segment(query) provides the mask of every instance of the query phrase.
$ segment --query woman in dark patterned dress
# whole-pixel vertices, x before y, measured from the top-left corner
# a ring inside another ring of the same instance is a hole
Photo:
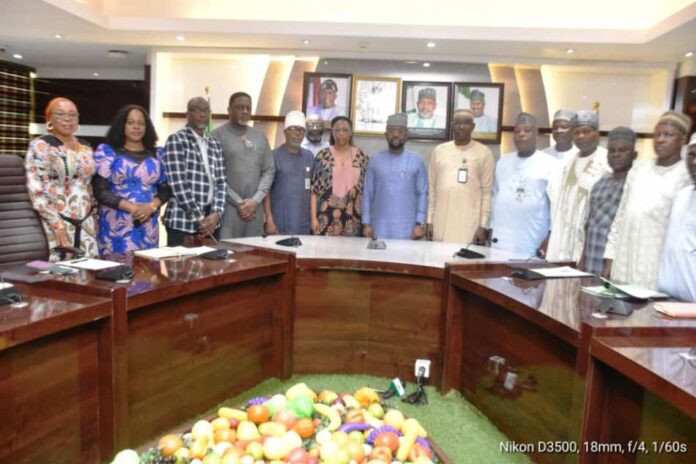
[[[352,123],[348,117],[340,116],[333,119],[331,123],[331,132],[330,147],[319,152],[314,161],[311,184],[312,191],[311,200],[311,223],[313,235],[350,236],[361,236],[361,200],[368,159],[367,155],[352,144]]]
[[[98,241],[100,253],[102,256],[158,247],[159,238],[158,223],[159,209],[171,196],[162,161],[163,150],[156,146],[157,135],[145,109],[136,105],[130,105],[119,110],[106,137],[107,143],[99,146],[94,155],[97,167],[93,182],[94,194],[100,204]]]

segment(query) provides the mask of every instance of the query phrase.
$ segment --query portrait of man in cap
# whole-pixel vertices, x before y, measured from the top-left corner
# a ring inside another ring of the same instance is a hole
[[[402,110],[408,117],[408,131],[410,137],[419,138],[447,138],[448,105],[451,85],[443,83],[426,83],[404,82],[402,102]]]
[[[468,109],[473,113],[475,126],[473,133],[474,139],[478,140],[496,142],[500,142],[500,134],[498,125],[499,119],[502,115],[503,95],[504,90],[503,85],[494,83],[488,84],[478,83],[474,84],[470,83],[454,83],[454,90],[455,97],[453,110],[464,109]]]
[[[335,116],[347,116],[347,111],[350,95],[350,76],[328,75],[322,75],[318,73],[305,73],[305,104],[307,116],[317,115],[325,122],[330,122]]]

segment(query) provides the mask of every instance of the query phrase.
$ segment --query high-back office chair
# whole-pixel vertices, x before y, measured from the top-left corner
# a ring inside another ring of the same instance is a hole
[[[21,157],[14,155],[6,155],[0,154],[0,267],[5,267],[37,260],[47,260],[49,255],[48,245],[41,222],[37,213],[33,208],[27,191],[24,161]],[[56,247],[63,257],[68,255],[79,256],[83,252],[72,247]]]

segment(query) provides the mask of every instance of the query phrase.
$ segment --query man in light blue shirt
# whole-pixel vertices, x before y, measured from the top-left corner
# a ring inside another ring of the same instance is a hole
[[[363,236],[384,239],[409,239],[418,240],[425,235],[424,225],[427,211],[428,182],[425,164],[420,155],[405,148],[407,137],[407,116],[402,113],[389,116],[385,135],[390,149],[376,154],[370,158],[366,174],[362,202]]]
[[[693,134],[688,145],[686,161],[689,172],[694,184],[686,187],[679,192],[675,198],[671,211],[661,259],[659,275],[659,290],[685,301],[696,302],[696,134]]]
[[[536,149],[537,127],[536,118],[529,113],[519,113],[514,129],[514,142],[517,150],[501,157],[497,164],[493,189],[493,204],[491,217],[492,239],[492,247],[516,253],[528,257],[536,257],[539,246],[548,235],[550,228],[550,200],[547,190],[549,181],[556,171],[558,159]]]

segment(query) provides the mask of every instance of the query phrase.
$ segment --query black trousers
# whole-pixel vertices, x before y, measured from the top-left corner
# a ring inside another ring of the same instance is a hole
[[[165,227],[167,232],[167,246],[173,247],[174,246],[181,246],[185,245],[187,237],[191,237],[195,238],[198,237],[198,233],[190,233],[182,231],[168,227]],[[217,240],[219,240],[220,228],[217,228],[213,234],[213,237]],[[211,206],[204,207],[204,213],[207,217],[210,213]]]

